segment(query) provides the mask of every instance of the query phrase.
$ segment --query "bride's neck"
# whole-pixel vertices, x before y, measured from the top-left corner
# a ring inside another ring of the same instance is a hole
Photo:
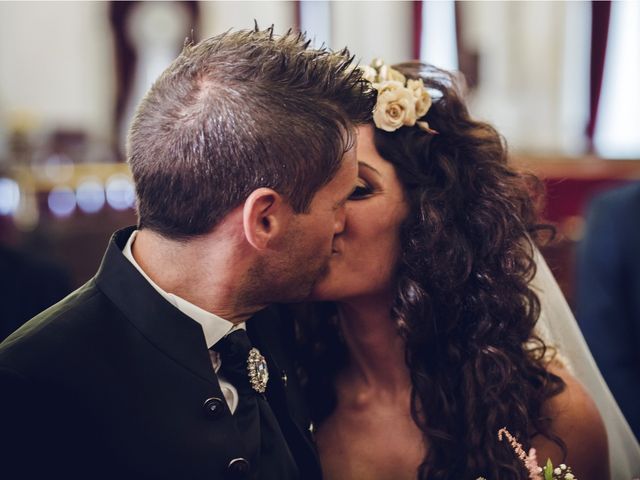
[[[405,391],[410,385],[409,373],[405,363],[405,346],[391,317],[391,299],[373,299],[369,298],[338,304],[338,310],[343,334],[349,353],[349,364],[344,372],[345,380],[351,384],[355,383],[364,388],[377,391],[381,389],[390,393]]]

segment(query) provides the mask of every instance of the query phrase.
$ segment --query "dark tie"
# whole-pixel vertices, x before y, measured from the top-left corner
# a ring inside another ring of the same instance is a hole
[[[243,438],[249,461],[253,478],[259,478],[266,474],[271,478],[281,478],[285,479],[298,477],[297,468],[275,417],[266,399],[251,386],[247,366],[247,361],[252,347],[250,339],[244,329],[238,329],[217,342],[213,349],[219,353],[221,362],[220,372],[238,391],[238,405],[233,415],[239,431]]]
[[[254,393],[248,377],[247,362],[252,345],[245,329],[238,329],[223,338],[212,348],[220,354],[221,365],[220,371],[229,382],[235,386],[240,397],[253,396],[248,394]]]

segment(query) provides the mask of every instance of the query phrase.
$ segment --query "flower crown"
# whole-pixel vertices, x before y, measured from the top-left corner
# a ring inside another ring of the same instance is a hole
[[[417,126],[427,132],[433,134],[438,133],[431,129],[426,121],[417,121],[426,114],[432,105],[432,99],[424,85],[422,79],[407,79],[403,74],[387,65],[381,59],[374,59],[369,66],[358,66],[362,71],[363,78],[371,83],[378,93],[376,105],[373,114],[373,119],[376,127],[388,132],[392,132],[404,126]]]

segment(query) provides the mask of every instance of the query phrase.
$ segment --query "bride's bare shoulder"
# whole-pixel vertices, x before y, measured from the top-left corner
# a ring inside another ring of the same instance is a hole
[[[550,372],[562,378],[566,385],[565,389],[559,394],[548,400],[544,407],[545,413],[552,420],[552,432],[563,440],[567,448],[567,457],[563,458],[562,450],[552,441],[542,436],[537,436],[534,442],[540,464],[549,457],[555,465],[565,463],[571,466],[576,477],[582,480],[599,479],[609,479],[609,460],[606,430],[600,414],[593,400],[583,385],[563,366],[557,362],[553,362],[547,367]]]

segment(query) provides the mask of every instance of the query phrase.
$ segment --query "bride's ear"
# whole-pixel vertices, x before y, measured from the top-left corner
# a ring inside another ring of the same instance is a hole
[[[288,223],[293,212],[291,208],[281,195],[277,192],[268,188],[260,188],[255,190],[249,195],[245,201],[243,209],[243,226],[245,237],[249,244],[258,250],[262,250],[270,248],[284,233],[285,227]]]

